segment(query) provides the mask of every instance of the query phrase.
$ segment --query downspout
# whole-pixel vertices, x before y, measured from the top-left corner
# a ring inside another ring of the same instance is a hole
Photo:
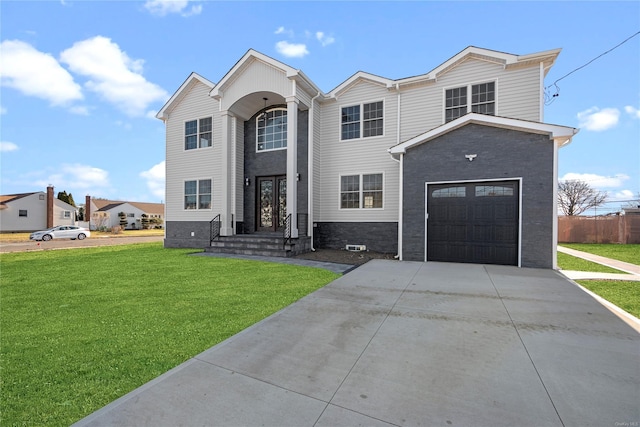
[[[315,110],[314,106],[315,100],[321,95],[320,91],[312,98],[310,105],[309,114],[308,139],[308,145],[307,149],[308,153],[307,171],[308,177],[307,179],[308,183],[308,206],[307,235],[310,236],[311,251],[315,251],[314,245],[313,224],[313,182],[314,182],[313,178],[314,130],[314,121]]]
[[[398,218],[398,252],[396,256],[397,259],[402,260],[402,248],[403,242],[402,238],[403,230],[403,164],[404,154],[401,153],[399,163],[399,190],[398,194],[399,200],[398,207],[399,205]],[[401,94],[399,90],[399,84],[396,82],[397,100],[397,139],[396,144],[400,144],[401,132],[400,133],[401,123]]]

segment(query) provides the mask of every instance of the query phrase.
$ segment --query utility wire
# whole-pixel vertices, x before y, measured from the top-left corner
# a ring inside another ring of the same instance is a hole
[[[640,34],[640,30],[617,45],[594,58],[583,65],[575,69],[556,80],[550,85],[545,88],[545,104],[548,105],[552,103],[559,95],[560,89],[557,83],[570,75],[587,66],[595,61],[601,57],[611,52],[630,40]],[[555,87],[555,93],[549,97],[548,89],[552,87]]]

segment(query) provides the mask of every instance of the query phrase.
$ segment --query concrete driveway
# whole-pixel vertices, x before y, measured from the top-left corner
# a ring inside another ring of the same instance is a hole
[[[466,264],[426,263],[373,260],[305,298],[214,347],[78,422],[77,426],[127,425],[132,426],[392,426],[637,426],[640,419],[640,334],[556,271]]]

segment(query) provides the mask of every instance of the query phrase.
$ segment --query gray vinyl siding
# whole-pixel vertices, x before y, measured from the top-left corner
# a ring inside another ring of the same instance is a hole
[[[351,88],[334,102],[324,104],[322,114],[322,140],[320,145],[321,167],[320,176],[321,198],[314,221],[367,222],[381,222],[398,221],[398,202],[399,166],[388,154],[387,149],[396,143],[397,94],[389,91],[383,86],[367,82],[360,82]],[[384,173],[383,209],[339,209],[339,176],[344,175],[370,173]],[[341,107],[378,101],[384,101],[384,135],[372,137],[340,141],[341,120]]]
[[[402,90],[401,121],[401,142],[441,125],[444,123],[444,93],[446,89],[492,81],[496,81],[496,115],[500,116],[533,121],[541,121],[540,112],[540,65],[505,70],[502,65],[480,60],[471,59],[462,63],[438,77],[437,82],[427,83],[422,86],[415,86]]]
[[[222,191],[216,184],[222,180],[220,174],[222,157],[221,152],[221,118],[219,113],[218,102],[208,96],[209,88],[197,81],[184,97],[171,112],[166,124],[166,221],[210,221],[217,212],[216,207],[222,204]],[[184,181],[198,179],[213,179],[212,210],[184,210]],[[213,147],[189,150],[184,149],[184,122],[204,117],[212,117],[212,131]]]

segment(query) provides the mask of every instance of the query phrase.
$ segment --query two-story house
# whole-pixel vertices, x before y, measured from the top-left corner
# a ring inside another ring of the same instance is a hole
[[[210,247],[213,239],[280,233],[305,248],[344,248],[349,245],[398,255],[399,260],[470,262],[548,268],[555,267],[557,162],[559,147],[569,143],[577,129],[543,123],[544,78],[561,50],[553,50],[526,55],[514,55],[470,46],[424,75],[394,80],[359,71],[330,92],[324,94],[303,72],[251,49],[215,84],[193,72],[156,115],[166,125],[166,247]]]

